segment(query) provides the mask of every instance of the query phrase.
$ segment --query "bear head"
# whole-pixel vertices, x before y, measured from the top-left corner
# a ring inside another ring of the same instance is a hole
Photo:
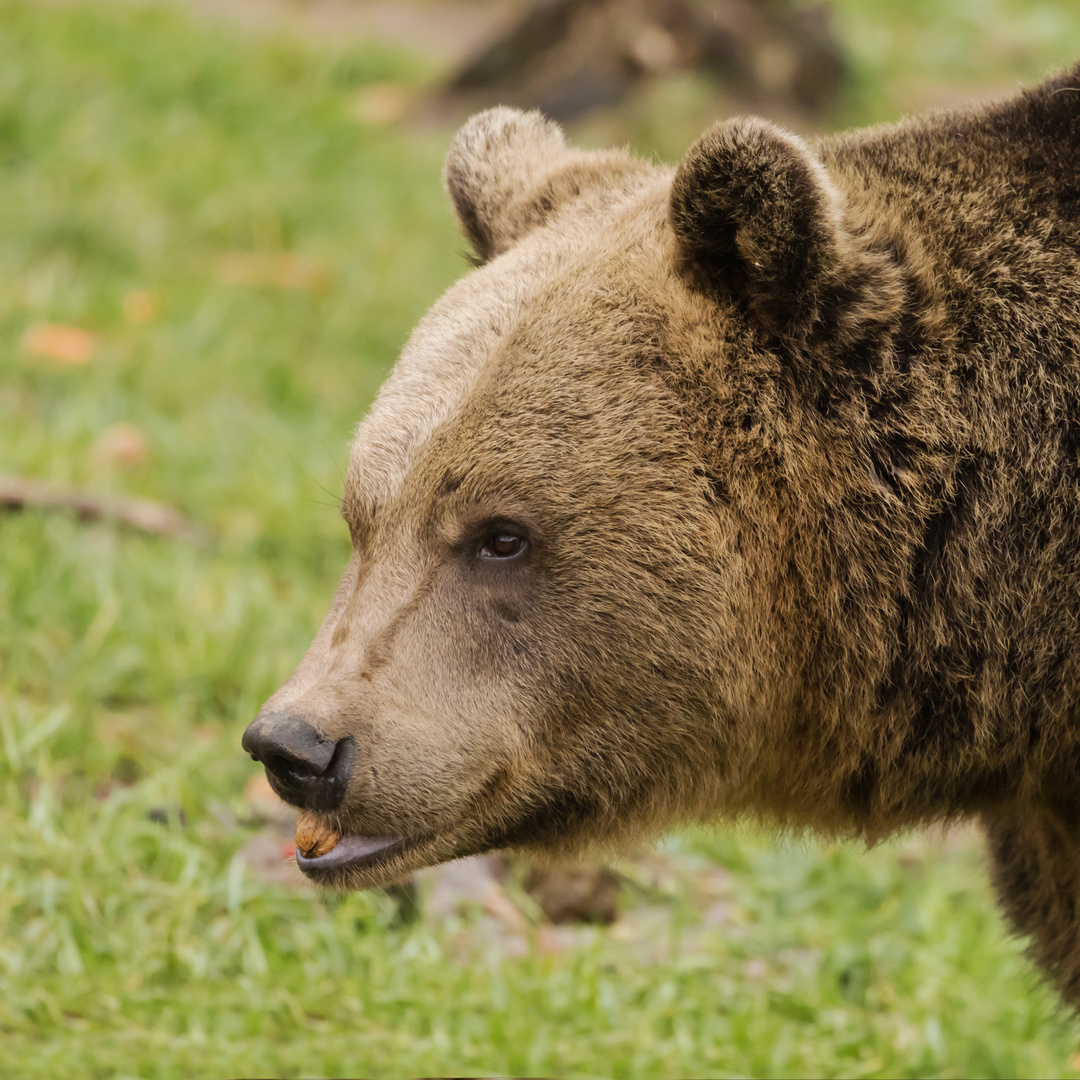
[[[781,492],[795,481],[777,422],[796,382],[827,379],[815,357],[838,354],[896,311],[898,290],[889,261],[857,225],[817,155],[801,140],[757,119],[733,120],[709,130],[674,171],[615,152],[569,150],[558,127],[536,114],[497,108],[474,117],[453,140],[444,181],[479,264],[438,301],[418,326],[355,437],[342,502],[354,549],[325,620],[305,658],[245,732],[244,743],[284,799],[313,812],[342,838],[329,853],[297,860],[316,882],[350,889],[390,881],[418,867],[499,847],[565,852],[586,843],[619,844],[633,833],[753,801],[770,781],[761,763],[799,708],[807,636],[789,563],[794,537]]]

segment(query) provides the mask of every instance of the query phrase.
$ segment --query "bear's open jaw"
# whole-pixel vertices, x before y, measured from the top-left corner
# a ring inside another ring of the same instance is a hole
[[[299,867],[306,875],[315,876],[323,872],[339,870],[348,867],[359,866],[372,861],[378,856],[391,853],[392,849],[400,848],[404,842],[398,838],[369,837],[349,835],[343,835],[332,848],[323,854],[309,857],[304,855],[298,847],[296,851],[296,861]]]

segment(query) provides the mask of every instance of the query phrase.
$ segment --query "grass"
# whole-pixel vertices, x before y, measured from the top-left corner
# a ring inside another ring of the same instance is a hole
[[[465,266],[438,179],[448,132],[402,133],[358,120],[356,100],[368,83],[420,86],[430,74],[416,59],[371,46],[254,36],[191,22],[164,6],[0,3],[0,471],[171,502],[200,524],[209,540],[163,539],[41,511],[0,517],[0,1070],[9,1077],[253,1075],[868,1076],[1077,1076],[1078,1023],[1058,1012],[997,918],[975,845],[941,846],[905,838],[865,854],[856,847],[773,842],[746,829],[672,837],[660,891],[629,892],[625,917],[611,931],[581,930],[556,951],[483,947],[490,929],[468,918],[402,924],[393,901],[376,893],[336,897],[259,882],[236,855],[252,834],[240,794],[255,767],[238,749],[239,732],[307,646],[348,549],[335,506],[349,435],[418,315]],[[963,80],[1000,83],[1080,52],[1080,24],[1067,4],[882,4],[873,9],[845,0],[838,5],[856,59],[856,118],[888,119],[906,80],[938,67]],[[33,353],[29,328],[59,322],[92,334],[90,360],[76,365]],[[134,425],[144,444],[127,456],[109,449],[119,425]]]
[[[944,102],[962,100],[973,88],[1008,93],[1022,82],[1034,82],[1049,70],[1072,64],[1080,53],[1080,14],[1074,4],[1052,0],[885,0],[871,5],[855,0],[833,0],[831,7],[852,68],[855,94],[839,119],[846,123],[871,123]]]

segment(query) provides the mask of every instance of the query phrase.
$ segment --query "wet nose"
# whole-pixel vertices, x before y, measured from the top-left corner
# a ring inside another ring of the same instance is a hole
[[[263,710],[246,729],[242,738],[242,747],[256,760],[263,764],[271,787],[285,801],[302,808],[325,811],[337,808],[342,800],[355,759],[355,744],[352,737],[336,740],[324,739],[309,722],[302,717]]]

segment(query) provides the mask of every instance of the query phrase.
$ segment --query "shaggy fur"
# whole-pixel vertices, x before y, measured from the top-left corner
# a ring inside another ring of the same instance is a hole
[[[344,498],[355,550],[324,626],[294,677],[269,701],[265,715],[303,716],[326,738],[355,737],[358,761],[334,824],[344,833],[405,839],[388,857],[320,876],[333,886],[367,886],[428,863],[500,846],[564,851],[690,818],[753,812],[787,824],[878,839],[911,824],[976,814],[987,822],[1002,905],[1074,1006],[1080,1000],[1080,391],[1080,68],[1011,100],[806,144],[758,119],[731,120],[709,130],[674,171],[615,153],[568,151],[557,128],[537,116],[498,108],[470,120],[449,151],[445,182],[482,265],[451,290],[422,321],[356,438]],[[492,558],[492,537],[508,534],[526,542],[518,558]]]

